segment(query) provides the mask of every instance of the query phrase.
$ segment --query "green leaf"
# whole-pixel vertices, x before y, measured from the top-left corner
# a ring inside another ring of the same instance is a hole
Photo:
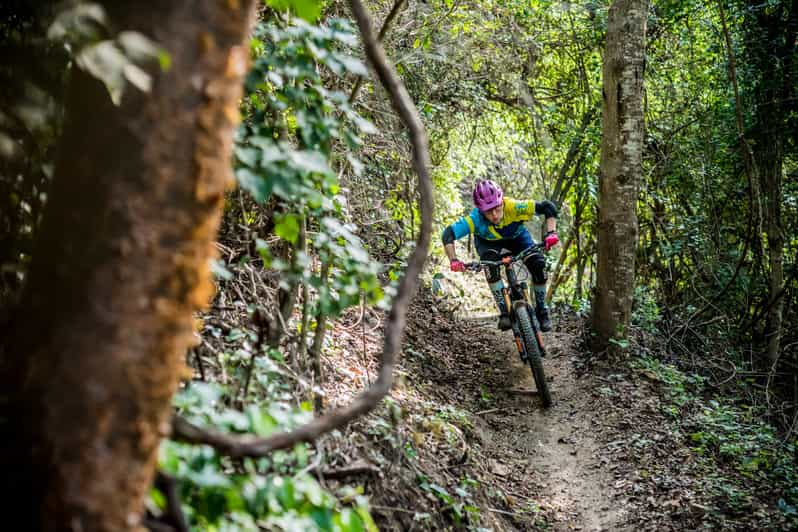
[[[235,176],[241,187],[252,195],[256,202],[263,203],[268,197],[271,189],[263,179],[248,168],[245,167],[239,168],[235,171]]]
[[[186,392],[193,394],[203,404],[211,405],[217,402],[221,397],[224,391],[217,385],[201,382],[192,382],[191,386],[186,389]]]
[[[150,39],[141,33],[133,31],[123,31],[117,37],[117,41],[121,48],[130,59],[137,62],[141,62],[153,59],[157,59],[164,51]]]
[[[315,151],[304,150],[302,151],[296,151],[289,154],[290,159],[298,169],[303,170],[309,173],[317,173],[327,175],[334,175],[328,164],[325,156],[320,153]]]
[[[167,503],[166,498],[161,491],[155,488],[152,488],[149,493],[151,500],[156,507],[163,510],[167,507]]]
[[[430,484],[430,488],[444,503],[450,504],[453,502],[453,498],[446,489],[436,484]]]
[[[267,413],[262,411],[256,405],[252,405],[246,408],[245,413],[249,421],[251,431],[259,436],[267,436],[272,433],[273,433],[277,426],[277,424],[273,418]]]
[[[105,40],[84,48],[77,54],[76,62],[79,67],[103,83],[108,91],[112,101],[116,105],[120,104],[125,85],[124,67],[129,64],[129,60],[113,41]]]
[[[354,511],[348,508],[344,508],[340,513],[338,517],[342,531],[349,532],[364,532],[365,529],[359,515]]]
[[[321,4],[315,0],[293,0],[294,8],[300,17],[309,22],[315,21],[318,17],[321,11]]]
[[[376,524],[370,514],[366,508],[362,506],[358,506],[356,509],[357,512],[364,524],[368,532],[378,532],[379,530]]]
[[[235,154],[239,161],[248,166],[253,168],[257,166],[257,161],[259,152],[257,149],[249,147],[235,147]]]
[[[295,244],[298,238],[300,225],[299,224],[299,220],[297,216],[293,214],[287,214],[280,217],[274,229],[275,234],[293,244]]]
[[[295,13],[301,18],[308,22],[314,22],[319,16],[321,9],[320,3],[315,0],[265,0],[265,3],[274,9],[281,10],[289,9]]]
[[[224,474],[208,465],[198,472],[190,472],[188,479],[198,486],[203,487],[219,487],[224,488],[230,486],[231,482],[230,478]]]
[[[358,128],[363,134],[374,134],[378,133],[378,129],[374,125],[372,122],[356,114],[352,117],[355,124]]]
[[[630,344],[629,340],[621,338],[609,338],[609,342],[617,346],[622,349],[626,349],[628,348]]]
[[[346,70],[353,74],[363,76],[367,76],[368,72],[364,64],[358,59],[345,54],[334,54],[334,58],[343,65]]]
[[[73,36],[86,37],[90,37],[94,35],[97,26],[105,27],[107,23],[107,19],[106,14],[102,6],[96,3],[84,2],[80,2],[70,8],[60,11],[55,19],[48,29],[47,33],[47,37],[54,40],[66,39]]]
[[[163,72],[167,72],[171,69],[172,59],[170,54],[166,50],[161,50],[158,55],[158,60],[160,68]]]
[[[228,334],[225,339],[229,342],[235,342],[241,339],[246,337],[246,333],[238,328],[233,328]]]
[[[256,241],[256,249],[264,262],[264,267],[269,267],[271,264],[272,258],[270,250],[268,244],[265,240],[258,238]]]
[[[123,68],[123,74],[126,80],[143,92],[150,92],[152,85],[152,79],[150,75],[142,69],[132,63],[128,63]]]

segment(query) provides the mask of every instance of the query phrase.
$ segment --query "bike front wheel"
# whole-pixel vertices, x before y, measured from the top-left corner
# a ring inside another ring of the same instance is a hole
[[[552,403],[552,399],[543,368],[541,354],[528,308],[525,303],[520,302],[514,307],[516,318],[518,321],[521,337],[526,353],[526,359],[531,369],[536,386],[542,400],[544,407],[549,407]]]

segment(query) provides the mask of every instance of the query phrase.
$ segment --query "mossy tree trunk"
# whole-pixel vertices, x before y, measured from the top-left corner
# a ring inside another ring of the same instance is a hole
[[[192,340],[192,312],[207,303],[213,291],[209,270],[226,185],[229,179],[232,130],[237,121],[241,82],[249,58],[245,42],[252,13],[252,0],[223,2],[187,0],[151,1],[106,3],[111,28],[142,32],[168,51],[172,67],[164,73],[153,67],[154,86],[146,95],[129,86],[120,105],[113,106],[102,83],[75,69],[67,95],[67,114],[52,187],[25,288],[2,347],[3,435],[10,449],[1,456],[4,514],[21,516],[31,530],[139,530],[144,501],[153,477],[158,444],[169,428],[171,398],[185,372],[184,356]]]
[[[605,55],[603,62],[603,115],[599,198],[598,203],[598,247],[596,277],[596,294],[593,306],[593,327],[596,334],[595,348],[599,350],[607,348],[610,339],[625,338],[630,319],[634,290],[635,255],[638,231],[636,208],[642,169],[643,132],[644,120],[642,103],[645,38],[648,2],[644,0],[615,0],[609,10]]]

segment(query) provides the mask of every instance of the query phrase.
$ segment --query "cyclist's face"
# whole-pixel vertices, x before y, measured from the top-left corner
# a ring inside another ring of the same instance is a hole
[[[488,221],[492,224],[496,225],[502,220],[503,216],[503,204],[496,207],[487,211],[484,211],[483,214]]]

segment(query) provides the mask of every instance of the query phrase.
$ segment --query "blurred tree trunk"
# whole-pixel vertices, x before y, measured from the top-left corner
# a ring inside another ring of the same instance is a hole
[[[598,250],[596,274],[596,294],[593,306],[593,327],[596,334],[594,349],[599,350],[607,348],[610,339],[625,338],[630,319],[634,290],[635,252],[638,232],[636,210],[642,168],[643,130],[644,121],[642,103],[644,52],[648,0],[616,0],[609,9],[606,47],[603,64],[603,114],[600,183],[598,205]]]
[[[154,84],[148,95],[129,86],[119,107],[113,105],[102,83],[75,68],[66,99],[67,112],[53,183],[23,295],[3,338],[0,355],[3,396],[1,429],[8,448],[1,457],[4,513],[27,522],[26,530],[139,531],[144,502],[153,478],[158,444],[169,428],[172,396],[186,371],[183,358],[193,340],[191,313],[207,303],[213,290],[208,263],[211,257],[229,173],[232,131],[237,120],[240,89],[248,58],[246,42],[253,0],[226,2],[184,0],[167,2],[150,1],[106,3],[111,28],[137,31],[150,37],[171,54],[171,70],[162,73],[153,66]]]

